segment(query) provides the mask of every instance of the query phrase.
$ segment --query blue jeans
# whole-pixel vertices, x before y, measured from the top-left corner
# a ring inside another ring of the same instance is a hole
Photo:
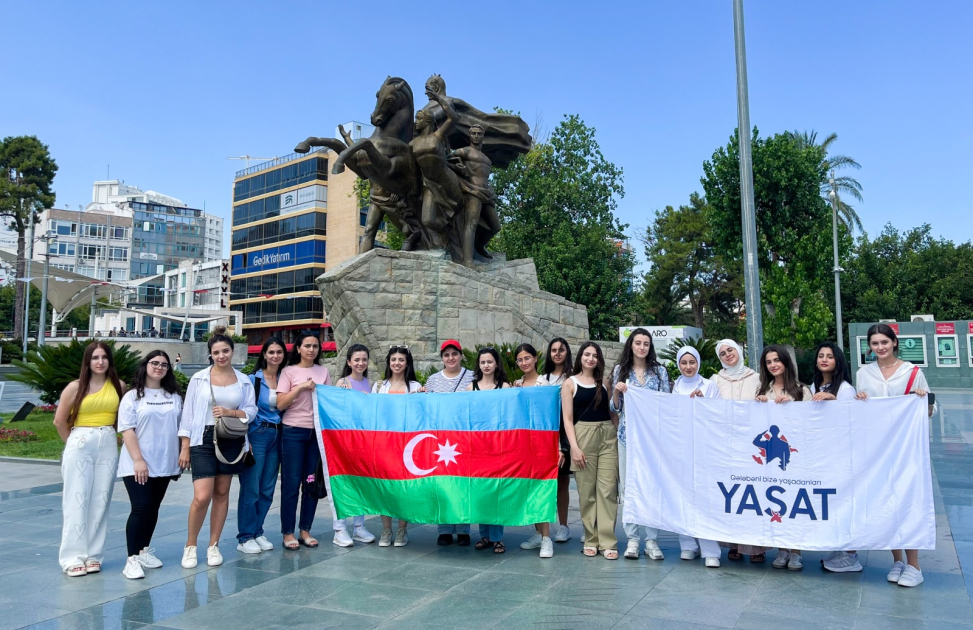
[[[280,448],[279,429],[265,423],[260,423],[250,430],[248,437],[255,461],[253,466],[243,468],[239,474],[240,486],[238,502],[238,542],[242,543],[264,535],[263,525],[272,503],[278,476],[280,461]]]
[[[479,534],[481,538],[486,538],[493,542],[498,542],[503,540],[504,527],[503,525],[481,524],[479,526]]]
[[[299,494],[301,501],[299,530],[310,531],[316,511],[318,500],[311,495],[306,481],[308,477],[315,474],[320,458],[320,453],[314,429],[282,425],[281,431],[281,531],[284,536],[295,533],[295,521]]]
[[[442,524],[437,526],[438,533],[439,535],[446,534],[461,534],[470,535],[470,524],[458,524],[454,525],[450,524]]]

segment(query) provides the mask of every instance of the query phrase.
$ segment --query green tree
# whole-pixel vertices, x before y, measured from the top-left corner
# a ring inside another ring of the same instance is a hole
[[[817,143],[817,131],[801,132],[786,132],[801,148],[814,148],[818,150],[821,156],[823,171],[825,175],[820,184],[821,195],[826,199],[830,199],[829,194],[831,190],[830,177],[832,171],[840,171],[847,168],[860,169],[861,165],[851,157],[843,155],[830,155],[829,151],[838,138],[836,133],[829,134],[821,143]],[[845,202],[844,198],[850,197],[863,202],[862,186],[855,178],[845,175],[839,175],[835,174],[835,187],[837,191],[837,202],[838,218],[851,233],[856,229],[860,232],[864,230],[860,218],[854,208]]]
[[[46,208],[53,207],[55,200],[52,184],[58,168],[46,145],[42,143],[34,136],[10,136],[0,141],[0,216],[18,236],[16,272],[17,277],[26,277],[26,234],[31,222],[31,212],[35,212],[33,219],[36,224],[40,219],[40,213]],[[14,317],[14,329],[19,332],[23,330],[25,284],[17,281]]]
[[[36,348],[36,353],[29,353],[28,361],[14,361],[13,364],[20,368],[19,373],[9,375],[10,380],[21,382],[40,392],[41,400],[47,404],[55,404],[66,386],[79,377],[83,356],[87,347],[94,339],[82,341],[75,339],[68,344],[48,345]],[[131,384],[141,359],[141,353],[131,350],[129,345],[116,345],[116,341],[106,341],[112,349],[114,366],[121,381]]]
[[[533,257],[541,288],[587,306],[591,336],[595,339],[615,339],[617,327],[626,321],[634,299],[634,258],[625,241],[624,227],[614,216],[618,198],[624,195],[622,170],[604,158],[595,136],[595,129],[586,125],[578,116],[572,115],[563,119],[546,142],[537,144],[503,170],[496,169],[491,176],[497,196],[497,207],[503,228],[492,244],[492,248],[505,253],[509,259]]]

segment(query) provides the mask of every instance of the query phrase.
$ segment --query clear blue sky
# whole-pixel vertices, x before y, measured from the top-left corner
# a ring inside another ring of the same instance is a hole
[[[702,164],[737,126],[731,2],[727,0],[612,2],[289,2],[239,2],[5,2],[2,12],[3,95],[0,99],[0,135],[34,134],[49,145],[61,169],[55,182],[58,208],[89,203],[92,181],[110,176],[181,198],[190,205],[230,217],[232,176],[243,164],[228,155],[282,156],[307,135],[331,135],[336,124],[354,119],[367,121],[378,85],[389,74],[405,77],[418,92],[430,73],[442,73],[450,93],[485,109],[500,106],[520,111],[532,128],[539,119],[549,132],[565,113],[576,113],[596,129],[605,157],[624,168],[626,194],[618,208],[632,235],[646,227],[656,209],[685,202],[701,185]],[[928,221],[936,234],[958,242],[973,239],[969,185],[973,180],[973,64],[973,2],[745,0],[752,123],[766,135],[791,129],[839,133],[836,151],[857,158],[866,201],[857,207],[867,230],[874,237],[887,221],[904,230]]]

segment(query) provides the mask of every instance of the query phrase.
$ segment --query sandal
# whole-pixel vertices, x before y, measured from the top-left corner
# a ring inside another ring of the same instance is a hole
[[[97,561],[86,561],[85,566],[86,572],[90,574],[92,573],[96,573],[100,572],[101,568],[101,563]]]
[[[295,539],[296,540],[286,541],[281,542],[284,549],[294,551],[299,549],[300,545],[299,541]]]
[[[76,565],[69,568],[65,570],[66,575],[70,577],[77,577],[86,575],[87,571],[84,565]]]
[[[597,548],[591,547],[585,547],[581,550],[583,554],[588,557],[595,557],[598,553]]]
[[[753,554],[749,557],[751,563],[764,563],[766,559],[764,553],[760,553],[758,554]]]
[[[733,561],[740,561],[743,559],[743,555],[737,550],[730,550],[727,555],[727,559]]]
[[[478,550],[482,550],[493,546],[493,542],[487,538],[483,537],[473,546]]]
[[[299,538],[299,543],[309,548],[316,548],[319,546],[319,542],[314,538],[309,536],[305,538]]]
[[[618,553],[617,549],[606,549],[602,551],[602,555],[609,560],[618,560]]]
[[[493,553],[496,554],[501,554],[505,553],[505,544],[501,541],[499,541],[494,544]]]

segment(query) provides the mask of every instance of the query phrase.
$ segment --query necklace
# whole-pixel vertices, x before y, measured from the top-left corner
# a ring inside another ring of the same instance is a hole
[[[897,366],[900,362],[897,358],[891,365],[887,366],[881,366],[880,364],[880,369],[884,371],[888,369],[897,367]]]

